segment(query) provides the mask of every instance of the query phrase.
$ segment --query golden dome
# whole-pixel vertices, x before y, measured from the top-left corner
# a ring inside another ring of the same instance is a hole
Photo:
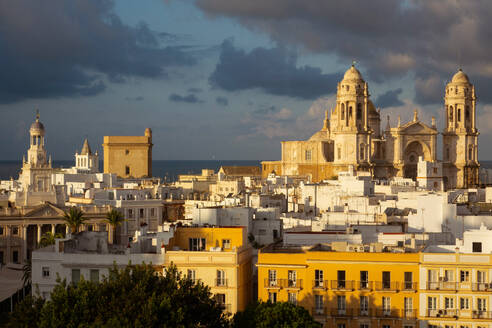
[[[362,77],[361,73],[356,69],[354,65],[352,65],[345,73],[343,79],[344,80],[356,81],[363,80]]]
[[[463,72],[461,68],[460,68],[457,73],[456,72],[452,78],[451,82],[454,83],[470,83],[469,80],[468,76]]]

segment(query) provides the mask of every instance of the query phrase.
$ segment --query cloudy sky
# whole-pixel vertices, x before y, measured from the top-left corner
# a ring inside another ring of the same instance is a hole
[[[492,149],[486,146],[492,141],[492,30],[488,19],[492,16],[492,1],[470,1],[378,0],[364,1],[288,0],[120,0],[116,1],[60,0],[0,0],[0,139],[0,160],[20,160],[28,145],[28,129],[38,108],[46,128],[48,149],[55,160],[70,159],[87,136],[93,149],[100,149],[103,135],[142,135],[146,127],[152,128],[154,135],[154,159],[278,159],[280,155],[280,140],[303,140],[321,128],[325,109],[333,107],[336,84],[354,60],[368,83],[372,99],[380,109],[384,120],[389,114],[394,125],[399,114],[404,121],[413,117],[413,109],[418,108],[421,118],[429,123],[433,114],[442,130],[443,92],[445,84],[460,66],[468,74],[477,91],[480,138],[480,159],[492,159]]]

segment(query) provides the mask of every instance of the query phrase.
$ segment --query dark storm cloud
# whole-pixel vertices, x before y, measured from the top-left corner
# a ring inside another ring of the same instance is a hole
[[[130,101],[143,101],[144,99],[144,97],[142,96],[138,96],[134,97],[125,97],[125,100]]]
[[[185,96],[184,96],[174,93],[170,95],[168,99],[171,101],[176,102],[195,103],[203,103],[203,100],[201,100],[198,98],[193,94],[189,94]]]
[[[200,88],[190,88],[186,91],[189,93],[201,93],[203,90]]]
[[[492,14],[492,2],[487,0],[467,1],[430,1],[416,0],[398,1],[376,0],[367,1],[353,0],[336,1],[316,0],[307,1],[289,0],[249,0],[197,0],[196,5],[211,16],[223,16],[235,18],[244,25],[256,31],[260,30],[282,43],[301,45],[314,52],[336,55],[348,65],[352,59],[358,60],[368,73],[367,79],[380,82],[392,77],[400,77],[410,72],[416,75],[416,100],[422,103],[431,103],[442,102],[443,82],[449,79],[460,65],[469,74],[472,82],[476,81],[477,91],[482,78],[492,78],[492,67],[490,63],[490,53],[492,53],[492,33],[490,33],[490,18]],[[425,85],[435,87],[437,77],[440,88],[438,94],[431,95],[429,89],[425,89]]]
[[[289,96],[304,99],[312,99],[335,91],[336,82],[341,78],[342,74],[323,74],[320,68],[309,66],[297,67],[297,56],[293,53],[284,48],[279,47],[270,49],[259,47],[248,53],[235,47],[231,40],[226,40],[222,43],[219,61],[209,80],[212,86],[229,91],[243,90],[257,88],[271,94]]]
[[[93,95],[102,92],[105,88],[105,81],[123,83],[128,76],[155,78],[166,76],[165,68],[172,65],[191,65],[195,61],[179,47],[161,47],[159,37],[144,24],[133,27],[125,25],[113,11],[113,2],[108,0],[91,1],[81,0],[66,1],[62,0],[39,1],[35,0],[0,1],[0,104],[18,101],[28,98],[45,98],[62,96]]]
[[[228,99],[224,97],[220,97],[220,96],[216,98],[216,103],[223,106],[227,106],[228,104]]]
[[[381,95],[375,100],[375,104],[379,107],[395,107],[400,106],[404,104],[399,98],[399,95],[404,91],[400,88],[394,90],[390,90],[385,93]]]

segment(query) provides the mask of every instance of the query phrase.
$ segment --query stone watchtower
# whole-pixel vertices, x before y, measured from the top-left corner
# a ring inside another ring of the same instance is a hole
[[[443,151],[444,175],[446,179],[445,184],[447,188],[463,188],[472,187],[478,185],[479,172],[478,153],[478,132],[476,126],[476,103],[475,88],[470,82],[468,76],[460,69],[446,86],[444,99],[445,105],[445,125],[443,133]]]
[[[146,128],[144,136],[104,136],[104,141],[103,145],[104,153],[104,173],[116,173],[119,177],[130,178],[152,177],[152,132],[150,128]]]

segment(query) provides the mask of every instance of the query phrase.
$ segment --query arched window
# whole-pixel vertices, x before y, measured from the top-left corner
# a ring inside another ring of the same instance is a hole
[[[348,115],[349,115],[349,119],[353,118],[352,117],[353,111],[352,113],[352,108],[350,105]]]
[[[360,159],[363,160],[364,160],[364,151],[365,147],[364,144],[360,144]]]
[[[337,149],[337,155],[338,159],[341,159],[341,149],[339,146]]]
[[[344,104],[341,104],[341,120],[345,120],[345,108]]]
[[[473,159],[473,146],[470,146],[469,149],[468,159],[471,160]]]
[[[449,160],[450,158],[450,152],[449,148],[446,148],[446,159]]]
[[[346,91],[349,91],[349,87],[350,89],[349,85],[346,85]]]
[[[468,121],[470,117],[469,107],[467,106],[466,105],[465,115],[465,119]]]
[[[449,106],[449,120],[452,121],[453,121],[453,107],[451,106]]]
[[[455,94],[458,94],[458,88],[456,86],[455,90]]]
[[[461,109],[458,109],[457,114],[457,119],[459,123],[461,120]]]
[[[362,119],[362,106],[359,102],[357,105],[356,119],[358,120]]]

